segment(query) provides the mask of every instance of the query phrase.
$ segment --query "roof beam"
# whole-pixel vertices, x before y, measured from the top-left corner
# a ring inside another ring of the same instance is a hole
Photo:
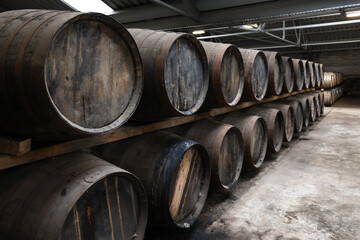
[[[189,18],[197,22],[199,22],[200,21],[199,16],[194,15],[192,12],[190,12],[188,13],[182,10],[167,3],[160,0],[151,0],[149,1],[153,3],[169,9],[170,10],[175,12],[181,15]]]
[[[332,26],[336,26],[343,25],[360,23],[360,19],[353,19],[355,20],[350,20],[334,22],[321,23],[317,24],[300,25],[296,26],[285,27],[268,29],[263,30],[259,29],[255,29],[251,31],[223,34],[208,36],[198,37],[198,39],[205,39],[230,37],[231,36],[244,35],[262,32],[269,32],[284,31],[289,30],[304,29],[315,28]]]

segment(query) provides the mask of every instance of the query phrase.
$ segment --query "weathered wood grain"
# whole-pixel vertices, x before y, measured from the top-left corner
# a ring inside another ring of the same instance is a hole
[[[18,156],[22,155],[30,151],[31,149],[31,139],[29,138],[17,138],[5,136],[1,136],[3,137],[0,137],[0,153]]]
[[[284,71],[283,67],[282,58],[279,54],[280,53],[274,52],[264,51],[265,55],[266,55],[269,67],[269,83],[267,93],[268,96],[274,95],[275,96],[280,95],[282,91],[284,82],[284,76],[283,78]]]
[[[294,68],[293,63],[291,58],[287,57],[282,57],[284,69],[284,75],[283,73],[284,79],[283,91],[286,93],[291,93],[294,89],[295,79],[294,72]]]
[[[88,153],[78,152],[40,162],[2,171],[0,175],[0,228],[11,239],[59,239],[63,240],[74,239],[133,239],[143,239],[147,220],[147,205],[145,192],[139,180],[133,175]]]
[[[141,179],[147,193],[149,205],[149,224],[153,226],[159,226],[187,228],[193,225],[200,213],[205,202],[210,182],[210,162],[205,148],[193,141],[189,140],[168,132],[159,131],[154,133],[144,135],[133,138],[104,145],[94,148],[93,152],[100,157],[133,173]]]

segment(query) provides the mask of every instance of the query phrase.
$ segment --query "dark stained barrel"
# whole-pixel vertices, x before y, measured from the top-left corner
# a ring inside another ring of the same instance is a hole
[[[299,133],[302,131],[304,123],[304,119],[302,105],[299,101],[286,99],[282,99],[277,101],[278,103],[283,104],[291,105],[294,110],[294,117],[295,121],[294,128],[294,132]]]
[[[321,87],[325,86],[324,85],[324,75],[323,64],[319,64],[320,71],[321,83]]]
[[[278,52],[274,52],[264,51],[265,56],[266,55],[268,63],[269,73],[269,80],[267,94],[268,96],[275,95],[273,96],[280,95],[282,91],[284,78],[283,77],[283,67],[282,58],[279,54]]]
[[[244,144],[244,168],[250,170],[256,169],[260,167],[265,159],[267,148],[267,130],[266,123],[262,117],[254,115],[248,115],[241,112],[236,111],[231,113],[217,117],[219,118],[217,119],[225,123],[233,125],[240,129],[243,138]]]
[[[265,54],[261,51],[256,50],[240,49],[244,61],[245,71],[244,76],[245,82],[244,91],[243,95],[245,100],[256,101],[261,101],[265,96],[268,86],[269,75],[268,66],[267,60]]]
[[[301,60],[299,59],[292,59],[294,68],[294,74],[295,84],[294,86],[295,90],[301,91],[303,89],[304,85],[305,78],[304,71],[304,67]]]
[[[0,172],[0,228],[10,239],[15,240],[33,239],[42,240],[56,239],[60,240],[79,239],[143,239],[147,220],[147,205],[146,194],[141,183],[134,175],[92,155],[87,153],[78,152],[6,170]]]
[[[0,130],[9,134],[28,136],[38,140],[59,140],[85,136],[106,132],[117,128],[130,118],[140,100],[143,84],[142,65],[140,56],[133,39],[123,26],[111,18],[100,14],[90,13],[37,10],[19,10],[0,13],[0,113]]]
[[[210,187],[215,190],[230,190],[238,180],[241,172],[243,162],[244,150],[244,145],[241,133],[239,129],[231,125],[210,120],[204,120],[171,129],[172,132],[183,137],[200,143],[205,147],[209,155],[211,163],[211,183]]]
[[[320,111],[321,115],[324,114],[324,105],[325,107],[324,102],[324,92],[322,91],[315,91],[318,92],[320,95]]]
[[[303,112],[304,121],[303,122],[304,127],[307,127],[308,127],[310,119],[310,115],[311,113],[309,101],[306,96],[297,95],[295,96],[291,96],[286,98],[286,100],[291,100],[296,101],[301,105]],[[306,128],[302,128],[304,129]]]
[[[314,62],[310,61],[308,61],[309,65],[310,73],[310,88],[312,88],[316,87],[317,77],[315,70]]]
[[[244,84],[244,63],[240,51],[236,46],[229,44],[224,44],[201,41],[207,55],[209,66],[209,89],[205,100],[204,107],[210,108],[213,107],[218,107],[235,106],[240,100],[243,92]]]
[[[283,89],[285,93],[290,93],[293,91],[295,82],[294,66],[291,58],[289,57],[282,57],[284,73],[283,76],[284,76],[284,80]]]
[[[321,116],[321,98],[320,94],[316,91],[315,92],[307,93],[303,94],[307,96],[313,96],[314,98],[316,119],[317,118]]]
[[[316,100],[314,96],[310,95],[301,94],[301,96],[303,96],[307,98],[309,102],[310,110],[310,115],[309,120],[310,120],[309,122],[311,123],[315,122],[316,118]]]
[[[283,117],[281,111],[280,111],[276,109],[267,108],[262,106],[257,106],[250,108],[247,112],[248,114],[252,114],[260,116],[265,120],[267,128],[268,145],[267,149],[271,152],[279,152],[281,149],[283,143],[284,133],[284,122]]]
[[[276,102],[271,102],[263,105],[265,107],[270,108],[274,108],[280,111],[281,111],[284,123],[284,141],[290,142],[292,140],[295,126],[295,115],[294,110],[292,106],[288,104],[283,104]]]
[[[203,146],[196,142],[189,140],[168,132],[159,131],[154,133],[148,134],[101,146],[94,149],[94,153],[106,160],[127,170],[139,177],[144,186],[147,193],[149,206],[149,225],[159,227],[178,228],[187,228],[193,225],[200,213],[204,205],[208,192],[210,181],[210,164],[206,150]]]
[[[303,64],[304,74],[304,89],[308,89],[310,85],[311,76],[309,62],[306,60],[301,60],[302,66]]]
[[[144,69],[144,88],[142,97],[139,106],[134,114],[133,119],[137,121],[147,122],[161,119],[172,116],[191,115],[198,111],[205,99],[208,90],[209,78],[208,64],[206,54],[200,42],[193,36],[189,34],[148,30],[144,29],[131,29],[130,27],[129,32],[134,38],[138,47],[143,61]]]
[[[321,81],[321,76],[319,63],[314,63],[314,69],[316,76],[316,87],[320,87],[321,85],[322,79]]]

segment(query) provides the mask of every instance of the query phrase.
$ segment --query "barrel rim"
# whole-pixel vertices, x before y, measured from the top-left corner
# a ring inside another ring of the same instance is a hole
[[[144,85],[143,74],[143,66],[139,51],[134,39],[130,34],[125,27],[115,20],[100,13],[80,13],[77,15],[70,18],[60,27],[52,37],[51,42],[46,51],[46,55],[45,62],[42,74],[44,77],[44,85],[48,98],[51,102],[52,107],[58,118],[64,121],[69,126],[85,134],[93,134],[102,133],[117,129],[119,127],[128,120],[132,116],[140,101]],[[130,51],[134,65],[136,77],[134,83],[133,93],[128,104],[125,109],[116,120],[102,127],[94,128],[89,128],[78,125],[70,120],[62,113],[60,111],[54,102],[50,94],[48,85],[46,81],[47,77],[44,71],[48,63],[48,57],[55,40],[61,32],[65,30],[70,25],[82,20],[91,21],[96,20],[106,25],[119,34],[119,36],[123,39]],[[72,13],[68,12],[64,11],[64,13]]]
[[[267,130],[267,125],[265,120],[260,116],[251,114],[251,116],[253,116],[256,118],[252,118],[251,121],[253,121],[253,127],[250,132],[254,132],[256,124],[260,122],[264,131],[264,140],[265,140],[263,145],[261,148],[261,153],[258,160],[254,164],[254,157],[252,152],[250,150],[251,161],[253,165],[254,168],[260,168],[260,167],[263,163],[265,159],[268,148],[268,136],[269,134]],[[250,142],[252,142],[252,141],[254,137],[255,136],[251,135]]]

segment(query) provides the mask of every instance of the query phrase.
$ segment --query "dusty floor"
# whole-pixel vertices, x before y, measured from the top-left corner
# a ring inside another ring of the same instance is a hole
[[[227,196],[211,194],[197,224],[191,230],[171,232],[148,230],[146,239],[199,239],[203,240],[222,239],[326,239],[359,240],[360,236],[360,98],[343,98],[332,107],[326,109],[324,117],[296,139],[282,149],[281,153],[275,156],[268,156],[267,160],[259,173],[245,173],[232,193]]]

